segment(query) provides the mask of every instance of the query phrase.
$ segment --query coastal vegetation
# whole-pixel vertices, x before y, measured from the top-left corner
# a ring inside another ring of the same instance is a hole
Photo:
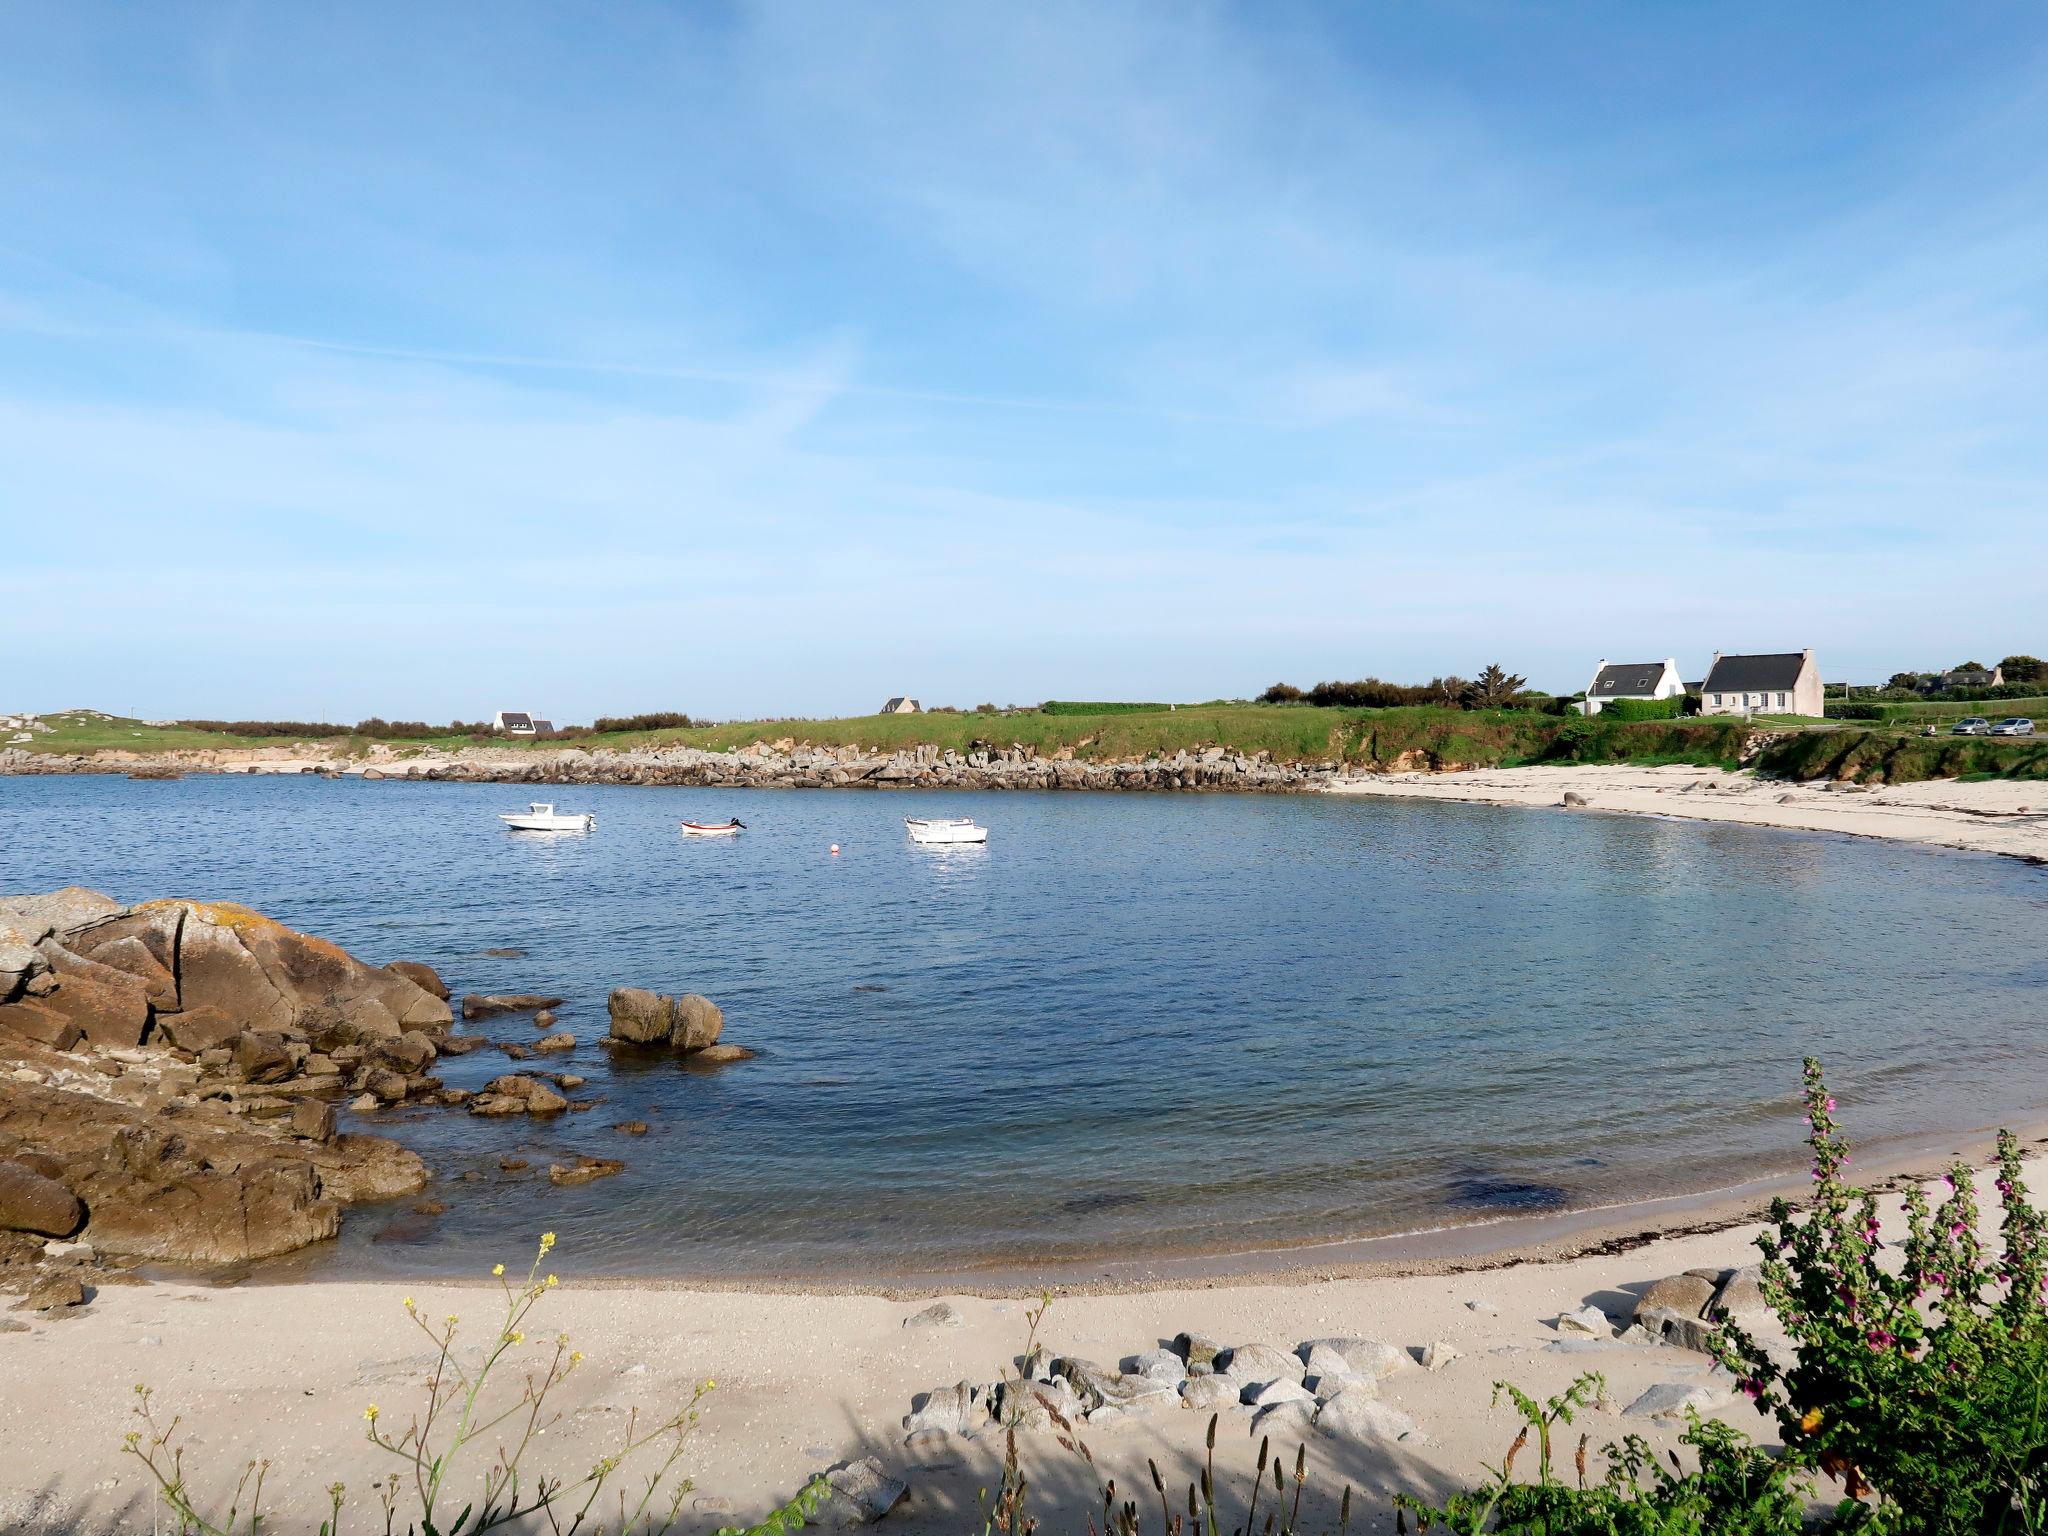
[[[1553,712],[1521,695],[1513,706],[1487,707],[1430,703],[1344,704],[1221,701],[1184,706],[1050,701],[1045,707],[997,712],[933,712],[838,719],[694,723],[681,711],[615,717],[537,738],[369,720],[351,728],[300,722],[143,722],[82,711],[43,717],[45,727],[10,745],[33,754],[161,753],[303,744],[327,754],[360,757],[381,743],[403,753],[487,747],[547,751],[569,741],[582,748],[625,750],[678,746],[723,753],[779,744],[870,752],[1024,750],[1041,757],[1111,762],[1217,749],[1277,763],[1330,763],[1358,771],[1511,767],[1551,763],[1687,764],[1719,768],[1745,766],[1788,778],[1900,783],[1969,775],[2026,778],[2048,777],[2048,738],[1923,737],[1920,718],[1848,723],[1677,716],[1668,705],[1611,706],[1595,717]],[[1459,683],[1463,698],[1510,691],[1519,679],[1484,675],[1478,684]],[[1414,691],[1370,681],[1316,688],[1378,698],[1377,690]]]

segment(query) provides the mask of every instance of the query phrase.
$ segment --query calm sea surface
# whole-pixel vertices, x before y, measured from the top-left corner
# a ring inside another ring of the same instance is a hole
[[[545,791],[600,818],[591,835],[510,834],[494,818],[532,793],[513,787],[206,776],[157,784],[97,776],[0,780],[0,891],[87,884],[127,901],[169,894],[238,899],[369,958],[430,961],[456,990],[562,993],[578,1050],[534,1065],[586,1074],[603,1103],[545,1126],[437,1110],[376,1117],[430,1159],[445,1217],[359,1210],[314,1264],[347,1269],[468,1269],[554,1228],[579,1273],[872,1275],[1105,1255],[1234,1251],[1700,1190],[1798,1162],[1797,1078],[1802,1053],[1825,1057],[1855,1135],[1939,1132],[2029,1118],[2048,1107],[2048,875],[2016,863],[1842,839],[1644,819],[1345,798],[715,791],[615,787]],[[627,984],[708,994],[761,1059],[713,1072],[611,1060],[601,1048],[607,990]],[[626,1158],[624,1175],[572,1190],[499,1170],[501,1152],[545,1161],[574,1150]],[[904,840],[905,814],[971,814],[994,830],[986,848],[920,850]],[[752,829],[734,842],[683,839],[675,823],[734,814]],[[460,1087],[513,1068],[487,1049],[441,1068]],[[494,1039],[531,1040],[530,1020],[478,1025]],[[654,1127],[638,1140],[610,1129],[628,1118]]]

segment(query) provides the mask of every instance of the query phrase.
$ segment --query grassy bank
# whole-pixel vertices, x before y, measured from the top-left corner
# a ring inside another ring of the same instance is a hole
[[[1286,763],[1334,761],[1359,770],[1431,770],[1576,763],[1687,764],[1735,768],[1753,727],[1729,718],[1631,722],[1510,710],[1467,710],[1430,706],[1376,709],[1254,704],[1210,704],[1175,708],[1117,708],[1103,713],[1020,711],[996,715],[942,713],[804,721],[768,721],[585,736],[566,742],[454,735],[389,742],[401,756],[487,745],[535,752],[682,745],[718,751],[784,743],[885,753],[922,746],[959,751],[1024,746],[1043,756],[1120,760],[1221,747]],[[1795,779],[1840,778],[1897,782],[1960,776],[2048,777],[2048,741],[1918,736],[1898,727],[1788,728],[1754,764],[1766,771]],[[49,718],[58,728],[19,745],[36,753],[156,752],[301,746],[331,755],[359,756],[376,743],[347,733],[300,743],[280,737],[254,738],[82,714]]]
[[[1760,770],[1796,779],[1844,779],[1860,782],[1906,783],[1933,779],[1974,777],[2048,780],[2048,739],[1937,736],[1930,738],[1893,731],[1845,729],[1802,733],[1775,740],[1755,763]]]

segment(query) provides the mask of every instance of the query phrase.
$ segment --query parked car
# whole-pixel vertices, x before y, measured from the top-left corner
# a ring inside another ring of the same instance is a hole
[[[1969,716],[1958,720],[1951,728],[1951,734],[1971,736],[1991,734],[1991,723],[1983,717]]]
[[[2029,736],[2035,733],[2034,720],[2026,717],[2008,717],[1989,727],[1988,734],[1994,736]]]

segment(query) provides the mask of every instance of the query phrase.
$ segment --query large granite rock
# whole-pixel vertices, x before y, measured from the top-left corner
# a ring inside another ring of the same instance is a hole
[[[617,988],[609,994],[607,1006],[610,1020],[609,1038],[634,1045],[658,1045],[668,1041],[674,1025],[672,999],[643,988]]]
[[[382,1138],[349,1136],[321,1145],[247,1123],[220,1105],[196,1103],[158,1111],[33,1083],[0,1078],[0,1165],[18,1164],[61,1185],[83,1208],[86,1220],[80,1236],[102,1254],[196,1265],[232,1264],[281,1254],[335,1234],[342,1202],[393,1197],[420,1188],[427,1175],[417,1156]]]
[[[722,1010],[708,999],[698,994],[685,994],[677,999],[674,1006],[674,1022],[670,1038],[671,1046],[686,1053],[702,1050],[718,1043],[723,1024]]]
[[[386,963],[384,968],[410,981],[436,998],[445,1002],[450,998],[450,990],[434,968],[420,962],[399,960]]]
[[[56,1238],[70,1237],[85,1221],[85,1210],[77,1198],[64,1185],[18,1160],[0,1161],[0,1230],[28,1232]]]

